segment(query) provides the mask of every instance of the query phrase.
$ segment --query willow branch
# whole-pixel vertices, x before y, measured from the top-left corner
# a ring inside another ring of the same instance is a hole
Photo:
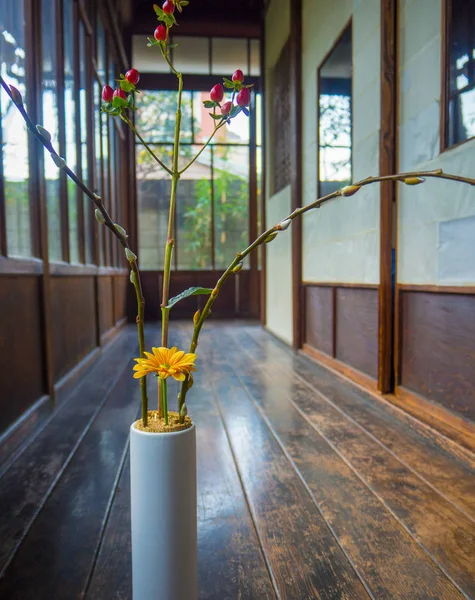
[[[125,250],[131,251],[125,233],[118,229],[105,208],[102,198],[93,192],[67,165],[64,159],[58,155],[50,140],[39,132],[26,111],[20,94],[16,89],[12,90],[0,75],[0,83],[22,116],[29,131],[43,146],[50,154],[56,165],[65,172],[68,177],[91,199],[103,218],[103,223],[119,241]],[[144,330],[144,308],[145,304],[138,265],[135,260],[129,262],[132,272],[131,280],[136,292],[138,313],[136,318],[140,356],[144,356],[145,347]],[[147,421],[148,401],[145,376],[140,381],[142,404],[142,418],[146,427]]]
[[[384,181],[402,181],[413,178],[422,178],[419,183],[423,183],[423,178],[430,178],[450,180],[475,186],[475,179],[445,173],[440,169],[430,171],[415,171],[383,176],[369,177],[324,196],[306,205],[295,210],[277,224],[269,228],[260,235],[243,251],[239,252],[218,280],[195,324],[189,351],[194,353],[197,347],[200,333],[204,322],[211,312],[211,308],[225,282],[247,255],[267,241],[272,241],[273,237],[269,240],[270,236],[276,235],[289,226],[291,221],[313,209],[319,208],[325,203],[338,197],[353,195],[365,186]],[[179,411],[185,402],[188,386],[188,380],[184,380],[179,395]]]
[[[126,123],[149,153],[154,160],[170,175],[172,175],[172,170],[163,163],[153,151],[147,142],[146,142],[137,129],[130,120],[129,118],[121,114],[120,118]]]

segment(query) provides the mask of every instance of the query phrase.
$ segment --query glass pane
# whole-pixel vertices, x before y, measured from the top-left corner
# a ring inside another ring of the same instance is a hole
[[[53,146],[59,151],[58,144],[58,115],[56,69],[57,63],[55,42],[57,37],[53,35],[42,35],[42,104],[43,126],[51,133]],[[47,210],[49,260],[62,260],[60,199],[59,188],[59,170],[50,158],[49,153],[45,151],[44,165],[45,169],[45,183]],[[42,0],[42,28],[44,32],[55,31],[55,0]]]
[[[351,27],[349,27],[322,66],[319,71],[318,87],[319,93],[319,163],[318,167],[319,185],[319,195],[326,195],[351,182],[352,167],[351,162],[352,110],[351,106],[352,82],[352,46]]]
[[[95,188],[96,193],[105,198],[105,193],[103,177],[102,144],[102,116],[100,111],[101,105],[101,84],[95,79],[93,88],[94,100],[94,109],[93,113],[94,129],[94,158],[95,180]],[[99,259],[100,265],[104,265],[104,255],[102,239],[104,232],[104,228],[97,223],[93,224],[98,230]]]
[[[147,37],[142,35],[134,35],[132,38],[132,62],[135,68],[144,73],[166,73],[170,72],[170,68],[163,58],[158,47],[147,47]]]
[[[247,57],[247,39],[239,38],[212,38],[212,74],[224,75],[230,77],[236,69],[240,69],[246,72],[248,64]]]
[[[178,36],[173,36],[172,44],[178,44],[178,46],[172,49],[173,55],[173,62],[176,69],[180,72],[187,74],[209,74],[209,38]]]
[[[2,125],[4,192],[5,191],[7,248],[8,254],[14,256],[28,256],[32,255],[30,223],[30,212],[28,188],[29,173],[28,156],[28,137],[23,119],[2,88],[0,94],[0,110]],[[16,0],[3,0],[0,12],[0,71],[7,84],[13,85],[21,92],[26,107],[25,66],[25,40],[24,36],[25,18],[23,3]]]
[[[195,162],[181,177],[178,191],[176,220],[178,269],[212,269],[211,208],[212,199],[211,180],[211,150],[207,147]],[[200,147],[193,146],[192,148],[183,149],[183,164],[198,153]]]
[[[73,0],[66,0],[64,3],[64,48],[65,88],[64,92],[65,96],[65,113],[66,159],[68,164],[75,173],[77,169],[76,126],[75,76],[74,71],[74,32],[73,9]],[[77,215],[78,197],[77,188],[71,180],[67,178],[68,205],[70,261],[74,263],[79,263],[79,258],[78,213]]]
[[[138,102],[138,109],[136,113],[136,125],[138,130],[142,136],[147,142],[160,143],[166,142],[173,143],[174,139],[176,111],[177,105],[177,93],[174,91],[144,91],[141,95]],[[192,142],[192,92],[184,91],[182,95],[182,111],[181,134],[181,142]]]
[[[85,182],[90,183],[90,176],[88,160],[87,118],[88,103],[87,100],[87,75],[86,68],[88,56],[87,47],[87,41],[84,25],[80,21],[79,44],[80,72],[79,83],[80,119],[81,154],[80,156],[82,172],[82,177]],[[84,230],[86,259],[86,263],[92,264],[92,243],[91,220],[91,204],[89,199],[83,194],[84,218]]]
[[[235,147],[217,146],[214,150],[214,177],[213,184],[214,188],[215,218],[214,234],[215,240],[215,268],[226,268],[235,257],[236,253],[247,246],[249,239],[248,223],[249,217],[249,147]]]
[[[105,83],[107,78],[106,67],[106,45],[105,32],[100,18],[98,15],[97,24],[97,55],[96,59],[97,69],[101,82]]]
[[[203,101],[209,100],[209,92],[194,92],[193,111],[194,141],[198,143],[205,143],[213,132],[214,126],[214,121],[209,114],[211,111],[203,107]],[[250,133],[249,118],[240,112],[231,122],[230,124],[219,130],[212,142],[214,144],[219,143],[242,144],[248,144],[250,139]],[[227,99],[231,99],[230,94]]]
[[[138,205],[139,257],[141,270],[162,270],[164,260],[164,247],[167,239],[168,211],[171,186],[170,177],[160,169],[156,169],[156,164],[145,149],[137,144],[136,149],[136,170]],[[171,156],[171,147],[153,146],[154,152],[162,158],[170,160]]]
[[[449,17],[450,28],[449,37],[449,121],[448,144],[453,145],[475,136],[475,33],[473,25],[475,18],[475,0],[453,0],[449,4],[451,13]]]
[[[261,63],[260,54],[260,44],[259,40],[250,40],[250,76],[260,76],[260,61]]]
[[[263,125],[262,116],[262,96],[260,93],[255,95],[255,106],[250,108],[252,111],[253,107],[256,112],[256,145],[261,147],[262,143],[262,129]]]

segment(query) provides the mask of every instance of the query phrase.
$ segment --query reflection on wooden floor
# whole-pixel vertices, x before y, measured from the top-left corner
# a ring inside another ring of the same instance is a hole
[[[199,362],[200,372],[189,400],[189,410],[198,427],[199,597],[219,600],[281,598],[290,599],[460,599],[475,596],[475,481],[472,456],[388,404],[288,350],[257,326],[231,323],[210,323],[201,338]],[[7,469],[0,480],[0,598],[14,600],[131,599],[128,442],[128,425],[139,414],[139,393],[131,372],[135,333],[130,327],[104,352],[76,392]],[[189,325],[178,324],[173,342],[184,347],[189,343]],[[158,344],[157,329],[147,333],[149,345]]]

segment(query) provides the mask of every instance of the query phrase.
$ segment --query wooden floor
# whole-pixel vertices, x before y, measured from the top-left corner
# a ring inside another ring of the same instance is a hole
[[[200,342],[199,373],[189,399],[189,410],[198,427],[199,594],[201,599],[380,599],[395,600],[475,598],[475,493],[474,460],[469,454],[395,408],[289,350],[256,325],[219,323],[209,324]],[[131,360],[136,353],[134,329],[126,329],[105,351],[72,396],[14,461],[5,466],[0,482],[0,598],[24,600],[131,599],[128,428],[140,411],[137,384],[131,377]],[[189,344],[190,327],[175,324],[174,342],[183,348]],[[147,331],[148,346],[160,344],[156,329]]]

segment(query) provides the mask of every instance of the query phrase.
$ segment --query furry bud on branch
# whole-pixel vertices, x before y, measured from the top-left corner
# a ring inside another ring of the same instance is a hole
[[[116,223],[114,223],[114,226],[118,233],[124,237],[125,238],[129,237],[128,236],[127,233],[123,227]]]
[[[236,274],[240,272],[242,270],[243,266],[243,262],[239,262],[232,270],[233,273]]]
[[[407,185],[417,185],[422,183],[426,180],[425,179],[418,177],[407,177],[409,178],[405,178],[401,181]]]
[[[129,248],[125,248],[125,253],[127,260],[131,263],[132,263],[136,262],[137,258],[137,257],[134,252],[132,252]]]
[[[36,126],[37,131],[42,138],[48,143],[52,142],[51,141],[51,135],[49,131],[47,130],[42,126],[38,124]]]
[[[193,318],[193,324],[196,325],[199,319],[201,312],[200,310],[199,310],[195,312]]]
[[[350,186],[343,187],[340,191],[342,196],[347,197],[354,195],[354,194],[360,190],[361,186],[350,185]]]
[[[63,169],[67,166],[66,163],[65,159],[52,152],[50,155],[53,161],[58,168]]]
[[[17,106],[21,106],[23,105],[23,101],[22,96],[18,89],[10,84],[10,89],[12,98],[14,102]]]
[[[266,237],[264,241],[266,244],[272,242],[277,236],[277,232],[273,232]]]
[[[279,225],[280,230],[284,230],[288,229],[291,223],[291,219],[286,219],[282,221],[281,222]]]
[[[95,217],[97,221],[101,224],[105,224],[105,219],[101,211],[97,208],[95,210]]]

